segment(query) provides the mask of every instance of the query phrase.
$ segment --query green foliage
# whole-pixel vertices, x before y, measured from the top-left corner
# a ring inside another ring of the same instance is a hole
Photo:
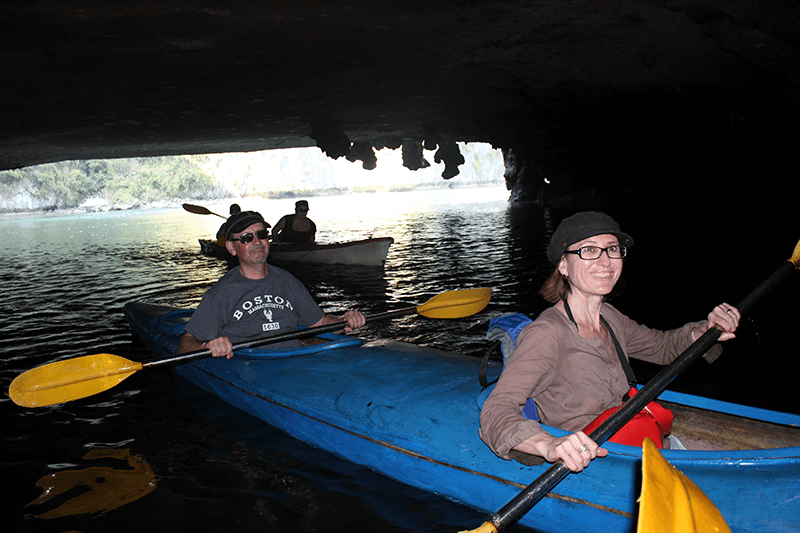
[[[72,206],[77,205],[86,198],[98,192],[98,190],[91,176],[87,174],[85,162],[77,161],[68,161],[34,167],[30,177],[35,190],[34,196],[46,200],[50,200],[59,205]]]
[[[19,189],[20,185],[24,181],[23,171],[20,169],[0,172],[0,194],[5,195]]]
[[[166,199],[200,197],[210,194],[216,186],[213,179],[199,167],[202,158],[187,157],[164,157],[106,160],[70,161],[40,165],[9,171],[0,172],[0,194],[6,197],[26,188],[44,203],[64,208],[75,207],[91,197],[104,197],[110,204],[131,202],[135,199],[145,202]]]

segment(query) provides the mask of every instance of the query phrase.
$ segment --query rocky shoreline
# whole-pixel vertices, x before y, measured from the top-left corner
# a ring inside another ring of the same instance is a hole
[[[0,217],[46,215],[60,216],[73,214],[92,213],[144,209],[179,208],[185,203],[221,203],[242,202],[247,200],[239,197],[215,198],[190,198],[161,200],[146,202],[135,199],[129,202],[123,202],[112,204],[100,196],[86,200],[77,207],[65,208],[60,208],[54,205],[31,207],[0,208]],[[349,188],[331,188],[322,190],[285,192],[281,194],[270,195],[269,199],[290,199],[302,197],[306,198],[353,193],[361,194],[387,191],[370,188],[363,188],[356,191]],[[426,190],[481,188],[488,186],[482,183],[447,182],[443,181],[434,185],[427,184],[392,187],[391,192],[404,192]]]
[[[14,210],[0,211],[0,216],[4,217],[15,216],[32,216],[36,215],[59,216],[77,214],[144,209],[175,208],[181,207],[184,202],[197,202],[197,200],[182,199],[162,200],[151,202],[142,202],[137,199],[131,202],[110,204],[105,200],[98,198],[88,200],[77,207],[69,208],[60,208],[53,206],[31,209],[18,209]]]

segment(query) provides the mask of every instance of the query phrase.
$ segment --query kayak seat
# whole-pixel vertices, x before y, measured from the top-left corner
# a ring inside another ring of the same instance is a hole
[[[152,320],[150,326],[160,334],[167,335],[182,335],[186,324],[193,313],[193,309],[180,309],[163,314],[157,317]]]
[[[528,316],[521,313],[512,313],[492,318],[489,323],[486,339],[490,341],[496,341],[500,343],[504,366],[515,350],[518,336],[525,327],[533,322]]]
[[[478,396],[477,401],[480,410],[486,399],[493,389],[497,380],[489,384],[486,380],[486,365],[489,356],[499,344],[501,350],[504,366],[516,348],[517,337],[522,330],[533,321],[527,316],[521,313],[513,313],[492,318],[489,323],[487,339],[494,342],[492,346],[482,362],[479,378],[484,389]],[[540,420],[535,402],[529,398],[522,409],[522,414],[525,418],[536,421]]]

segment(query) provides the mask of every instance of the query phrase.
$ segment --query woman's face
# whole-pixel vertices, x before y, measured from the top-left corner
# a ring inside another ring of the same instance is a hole
[[[572,291],[585,297],[598,296],[604,296],[610,293],[621,275],[623,264],[623,259],[610,259],[607,252],[603,252],[598,259],[590,260],[584,260],[576,254],[565,254],[559,264],[559,272],[568,278]],[[568,250],[572,251],[589,246],[604,248],[619,245],[618,237],[608,234],[590,237],[572,245]]]

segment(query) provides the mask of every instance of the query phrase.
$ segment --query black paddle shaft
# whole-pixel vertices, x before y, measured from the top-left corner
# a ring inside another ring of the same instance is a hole
[[[618,431],[651,401],[664,391],[669,384],[694,361],[700,357],[712,347],[722,333],[718,328],[711,328],[644,386],[640,391],[627,401],[611,416],[589,434],[590,438],[600,445]],[[553,465],[493,516],[489,521],[500,531],[514,522],[526,513],[572,471],[561,462]],[[788,260],[740,302],[737,308],[743,315],[797,266]]]

